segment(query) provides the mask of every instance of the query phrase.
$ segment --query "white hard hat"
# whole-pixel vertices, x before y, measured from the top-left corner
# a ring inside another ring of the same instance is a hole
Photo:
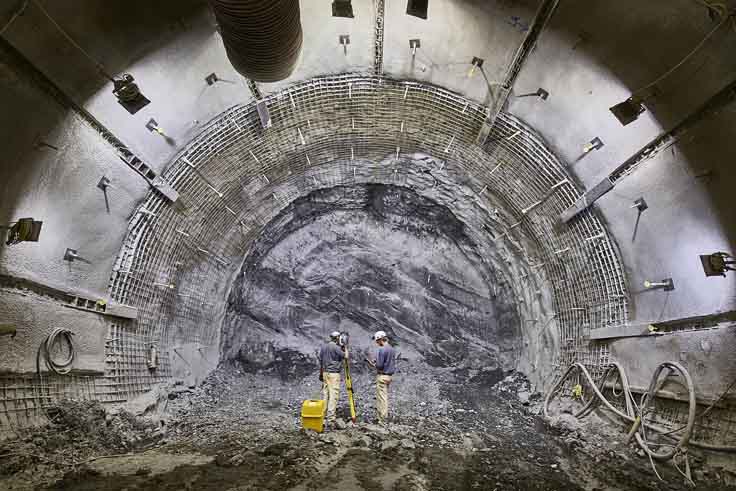
[[[341,334],[339,331],[333,331],[330,335],[331,338],[339,338]]]
[[[387,334],[383,331],[377,331],[373,336],[374,340],[377,341],[379,340],[387,337]]]

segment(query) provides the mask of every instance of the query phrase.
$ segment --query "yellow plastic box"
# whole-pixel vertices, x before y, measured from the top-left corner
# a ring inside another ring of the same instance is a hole
[[[302,407],[301,416],[303,428],[312,430],[321,433],[324,429],[324,420],[325,400],[313,400],[305,400]]]

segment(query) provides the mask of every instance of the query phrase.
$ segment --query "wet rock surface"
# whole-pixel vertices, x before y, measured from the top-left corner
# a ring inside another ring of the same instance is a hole
[[[372,378],[368,373],[356,376],[359,417],[355,424],[346,419],[347,405],[343,392],[340,409],[346,428],[320,434],[300,429],[298,414],[301,402],[319,388],[316,376],[295,380],[284,380],[275,373],[250,373],[240,369],[224,368],[214,373],[201,388],[180,392],[169,403],[166,430],[152,446],[109,459],[88,460],[57,468],[26,460],[27,471],[35,473],[36,480],[10,481],[13,471],[4,466],[0,487],[4,489],[125,490],[141,489],[252,490],[287,489],[310,490],[334,489],[403,490],[520,490],[689,489],[671,466],[659,465],[662,482],[653,475],[648,460],[637,456],[634,449],[621,443],[625,433],[601,419],[578,421],[565,412],[548,423],[535,414],[542,396],[533,392],[525,378],[516,372],[507,373],[491,387],[485,378],[403,362],[391,392],[392,405],[391,422],[384,427],[372,423]],[[729,474],[712,468],[696,467],[702,489],[727,489]],[[99,450],[103,453],[115,453],[118,447]],[[63,460],[70,447],[55,456]],[[135,435],[146,434],[141,425]]]

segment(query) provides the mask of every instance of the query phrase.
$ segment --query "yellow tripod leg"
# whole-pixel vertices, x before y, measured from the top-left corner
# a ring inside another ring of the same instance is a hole
[[[344,361],[346,387],[348,394],[349,403],[350,407],[351,418],[354,424],[356,421],[356,412],[353,393],[352,379],[351,378],[348,358],[347,355]]]

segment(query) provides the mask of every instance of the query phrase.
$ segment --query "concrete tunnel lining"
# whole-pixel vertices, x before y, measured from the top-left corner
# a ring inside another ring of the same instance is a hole
[[[725,399],[733,385],[733,274],[723,281],[703,278],[696,255],[730,248],[734,231],[725,177],[734,173],[723,162],[734,146],[718,134],[733,118],[733,111],[719,112],[666,152],[655,149],[635,175],[568,224],[557,218],[575,202],[591,205],[585,198],[615,165],[670,123],[698,113],[692,111],[730,72],[726,6],[609,4],[586,11],[562,2],[540,38],[532,1],[432,0],[429,21],[406,17],[402,2],[356,1],[356,19],[329,19],[329,9],[301,0],[306,54],[286,80],[258,85],[233,73],[211,12],[196,2],[156,6],[144,23],[127,14],[85,26],[100,10],[89,0],[89,9],[49,7],[84,47],[105,34],[91,52],[134,74],[154,103],[136,117],[120,117],[106,85],[88,79],[78,60],[60,48],[57,62],[43,41],[59,37],[35,8],[0,41],[11,117],[28,103],[40,106],[8,148],[27,169],[2,168],[7,190],[2,213],[42,215],[48,226],[43,244],[0,251],[0,307],[21,336],[1,340],[12,356],[0,360],[0,441],[16,426],[54,422],[71,398],[97,412],[130,410],[149,417],[168,404],[175,433],[209,443],[234,423],[236,441],[255,440],[272,456],[264,431],[292,439],[303,397],[315,397],[314,354],[329,330],[348,330],[358,360],[372,350],[371,331],[386,329],[402,353],[395,414],[399,425],[417,426],[420,454],[436,443],[445,449],[503,443],[482,469],[508,470],[545,461],[538,477],[555,480],[544,453],[563,441],[552,434],[576,404],[563,396],[553,418],[538,419],[540,394],[572,362],[587,366],[596,381],[613,361],[625,367],[633,393],[641,394],[657,364],[674,360],[686,367],[698,392],[670,378],[660,389],[651,418],[672,428],[691,420],[696,405],[704,406],[688,448],[697,473],[725,457],[695,450],[721,445],[733,451],[732,401]],[[680,75],[661,86],[636,124],[621,126],[607,109],[659,74],[657,69],[717,22],[726,25],[695,58],[696,72],[680,71],[697,90],[682,91]],[[74,333],[78,355],[73,372],[65,377],[33,366],[31,356],[49,333],[61,327]],[[619,468],[605,459],[596,471],[571,470],[577,457],[563,452],[563,480],[549,485],[569,490],[567,479],[591,486],[620,480],[603,474]],[[106,144],[127,148],[177,192],[167,196],[145,186]],[[362,422],[347,429],[351,439],[372,419],[372,372],[358,361],[355,371]],[[99,172],[123,189],[106,207],[107,221],[100,220]],[[91,263],[65,263],[56,255],[62,244],[90,254]],[[640,43],[678,33],[660,45],[661,60],[637,52]],[[675,278],[676,292],[635,287],[668,274]],[[500,106],[504,107],[486,144],[478,148],[476,136]],[[484,76],[466,77],[469,55],[486,57]],[[631,201],[645,196],[650,209],[633,227]],[[258,101],[269,108],[275,126],[263,130],[254,107]],[[96,303],[110,301],[105,315],[66,308]],[[530,40],[540,43],[522,62],[507,64]],[[152,115],[167,129],[159,135],[141,129]],[[439,414],[438,438],[428,437],[424,421]],[[615,17],[636,36],[621,36],[608,20]],[[508,101],[493,85],[510,75]],[[136,319],[111,316],[117,307],[133,309]],[[642,465],[620,483],[642,483]],[[407,53],[407,38],[421,38],[422,49]],[[334,41],[348,32],[354,43],[344,49]],[[159,351],[159,366],[146,366],[152,348]],[[592,137],[605,141],[604,148],[587,151]],[[356,445],[387,450],[359,436]],[[246,451],[234,466],[251,467]],[[32,27],[37,36],[26,36],[17,26]],[[160,25],[162,32],[130,37]],[[559,6],[542,0],[538,12]],[[25,155],[32,139],[37,156]],[[609,456],[630,461],[613,448]]]

